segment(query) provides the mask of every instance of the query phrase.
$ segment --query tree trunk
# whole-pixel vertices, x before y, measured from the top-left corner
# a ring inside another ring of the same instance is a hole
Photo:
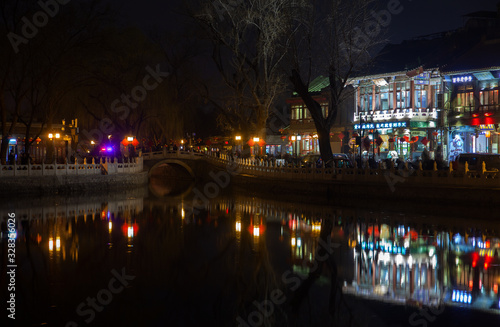
[[[332,150],[330,144],[330,133],[331,125],[327,123],[327,119],[323,116],[322,109],[319,103],[313,99],[312,95],[308,92],[308,87],[304,84],[297,71],[293,70],[290,79],[293,84],[296,91],[302,99],[311,114],[317,131],[321,157],[324,162],[330,161],[333,157]]]
[[[329,161],[333,158],[332,147],[331,149],[330,138],[330,127],[321,125],[320,124],[316,124],[315,123],[318,136],[318,141],[320,149],[321,157],[322,159],[325,163]]]
[[[1,161],[2,165],[5,165],[6,163],[6,159],[8,148],[9,141],[9,137],[8,135],[4,135],[2,138],[1,146],[0,149]]]

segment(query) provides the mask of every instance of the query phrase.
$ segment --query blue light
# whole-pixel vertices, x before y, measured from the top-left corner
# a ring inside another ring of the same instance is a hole
[[[113,151],[112,147],[108,147],[106,148],[107,152],[112,152]]]
[[[406,249],[404,248],[402,248],[402,254],[405,255],[406,253]]]
[[[471,301],[471,294],[469,294],[468,297],[468,302],[470,305]]]
[[[455,302],[456,300],[456,292],[457,291],[453,290],[452,297],[452,301]]]
[[[462,292],[460,294],[460,302],[463,302],[464,296]]]

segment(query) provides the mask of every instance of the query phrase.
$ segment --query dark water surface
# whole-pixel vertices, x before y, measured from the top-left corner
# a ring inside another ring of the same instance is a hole
[[[393,211],[389,201],[385,210],[312,204],[308,200],[288,202],[274,197],[251,195],[234,191],[225,194],[183,181],[175,185],[156,178],[147,188],[96,196],[88,195],[72,198],[52,196],[40,199],[10,201],[0,206],[3,223],[9,213],[15,213],[17,230],[16,255],[16,324],[22,326],[363,326],[397,326],[498,325],[500,318],[498,303],[500,228],[499,216],[482,217],[478,208],[459,217],[401,210]],[[2,235],[2,304],[7,300],[7,241],[5,230]],[[9,312],[2,308],[2,319],[14,326],[6,317]]]

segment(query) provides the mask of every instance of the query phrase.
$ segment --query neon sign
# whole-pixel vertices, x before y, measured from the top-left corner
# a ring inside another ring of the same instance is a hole
[[[470,75],[466,76],[463,76],[453,77],[452,81],[454,82],[452,83],[456,83],[471,82],[472,80],[472,76]]]
[[[384,123],[368,123],[360,125],[361,124],[356,124],[354,125],[354,129],[375,129],[396,128],[406,128],[407,126],[407,122],[388,122]]]

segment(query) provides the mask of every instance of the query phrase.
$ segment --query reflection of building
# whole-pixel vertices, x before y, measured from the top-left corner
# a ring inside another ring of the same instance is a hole
[[[359,295],[377,298],[381,296],[399,302],[415,301],[427,305],[437,305],[442,301],[450,303],[459,303],[484,308],[498,308],[499,295],[498,290],[500,271],[499,253],[500,249],[500,240],[495,238],[490,239],[483,235],[476,237],[464,237],[457,233],[451,240],[448,232],[435,232],[434,236],[420,234],[406,226],[391,227],[382,224],[379,232],[378,225],[357,224],[355,231],[351,235],[353,241],[348,243],[352,246],[354,258],[354,272],[351,285],[344,289]]]
[[[422,302],[437,301],[440,297],[440,287],[437,277],[438,254],[436,252],[436,247],[429,242],[418,237],[414,231],[408,229],[404,226],[390,228],[386,225],[382,225],[380,233],[377,227],[363,225],[358,225],[356,236],[358,241],[353,249],[355,262],[353,285],[356,285],[360,292],[375,295],[380,295],[384,296],[388,294],[395,299],[412,299]]]

